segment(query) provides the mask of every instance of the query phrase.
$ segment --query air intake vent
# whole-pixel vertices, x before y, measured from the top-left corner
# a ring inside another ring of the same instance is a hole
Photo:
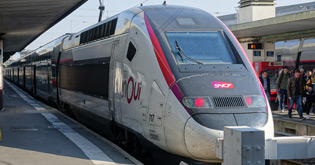
[[[94,41],[102,38],[106,38],[112,36],[110,35],[114,35],[117,23],[117,18],[102,24],[98,26],[81,33],[80,40],[80,44],[82,44]]]
[[[213,100],[214,106],[217,108],[224,108],[241,107],[245,107],[245,104],[242,97],[214,97],[212,98]]]

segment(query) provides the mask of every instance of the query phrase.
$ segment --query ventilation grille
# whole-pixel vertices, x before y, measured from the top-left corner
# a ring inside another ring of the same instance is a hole
[[[213,102],[215,107],[218,108],[223,108],[240,107],[245,107],[245,104],[242,98],[243,97],[213,97]]]
[[[82,44],[90,42],[103,38],[109,37],[112,35],[114,35],[117,23],[117,18],[102,24],[98,26],[81,33],[80,38],[80,44]]]

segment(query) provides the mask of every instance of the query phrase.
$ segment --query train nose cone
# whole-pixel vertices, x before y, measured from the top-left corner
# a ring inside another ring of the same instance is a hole
[[[223,138],[223,131],[218,130],[210,129],[201,125],[198,123],[192,118],[190,118],[187,122],[185,126],[185,136],[184,134],[186,147],[189,153],[195,157],[202,160],[211,161],[216,161],[220,160],[216,157],[216,150],[215,152],[216,144],[216,140],[219,138]]]

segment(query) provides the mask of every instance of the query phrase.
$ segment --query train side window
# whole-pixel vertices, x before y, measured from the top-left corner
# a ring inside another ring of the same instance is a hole
[[[130,42],[128,48],[127,55],[127,59],[131,62],[133,59],[136,53],[136,49],[132,42]]]

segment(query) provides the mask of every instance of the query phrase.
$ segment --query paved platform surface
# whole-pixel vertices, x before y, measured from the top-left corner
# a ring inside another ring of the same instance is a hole
[[[297,111],[293,110],[292,114],[292,118],[289,118],[288,115],[288,110],[285,110],[285,112],[281,112],[280,110],[274,110],[272,111],[274,119],[287,120],[293,121],[296,122],[308,124],[315,125],[315,116],[313,112],[310,112],[310,119],[308,120],[303,120],[299,119],[299,116]],[[306,118],[306,114],[304,111],[303,116],[305,118]]]
[[[5,110],[0,112],[0,165],[98,165],[121,164],[142,164],[118,147],[102,137],[94,133],[82,125],[64,115],[55,109],[44,104],[36,100],[14,85],[5,81],[4,84],[4,104]]]
[[[273,115],[275,134],[277,136],[304,136],[315,136],[315,116],[313,112],[310,113],[310,119],[308,120],[303,120],[299,119],[299,114],[295,111],[294,110],[292,114],[292,118],[288,118],[288,111],[286,110],[285,112],[277,111],[272,111]],[[306,113],[303,113],[303,117],[306,117]]]

